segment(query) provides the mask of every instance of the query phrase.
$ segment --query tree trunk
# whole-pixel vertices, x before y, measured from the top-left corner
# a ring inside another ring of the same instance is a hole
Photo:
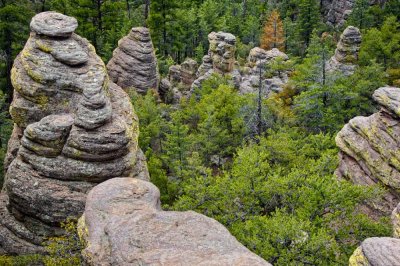
[[[128,19],[132,18],[131,17],[131,10],[129,2],[129,0],[126,0],[126,6],[128,15]]]
[[[260,61],[259,70],[259,80],[258,97],[257,118],[257,135],[260,136],[261,136],[262,132],[262,68],[261,63]]]
[[[11,72],[13,60],[12,55],[13,57],[12,40],[12,33],[7,29],[5,33],[6,33],[6,45],[5,49],[6,63],[6,92],[7,96],[6,101],[7,103],[11,103],[13,95],[13,89],[11,79]]]
[[[145,0],[144,13],[144,26],[147,27],[147,20],[149,15],[150,9],[150,0]]]

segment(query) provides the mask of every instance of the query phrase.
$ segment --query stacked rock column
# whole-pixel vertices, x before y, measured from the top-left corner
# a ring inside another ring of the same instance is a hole
[[[5,183],[0,196],[0,254],[19,254],[44,252],[42,244],[49,237],[64,233],[58,226],[69,217],[76,218],[83,213],[87,191],[100,182],[118,176],[132,177],[135,173],[136,156],[137,152],[138,122],[127,94],[118,86],[110,81],[104,64],[88,41],[74,33],[78,25],[76,19],[54,12],[43,12],[33,18],[31,24],[31,34],[24,48],[15,60],[12,72],[12,82],[15,90],[10,112],[15,124],[13,133],[10,140],[6,163],[7,170]]]

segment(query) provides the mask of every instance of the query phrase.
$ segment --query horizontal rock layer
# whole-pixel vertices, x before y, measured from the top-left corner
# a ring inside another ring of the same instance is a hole
[[[389,215],[396,206],[400,200],[400,153],[398,152],[400,147],[400,119],[399,115],[400,93],[400,89],[393,87],[383,87],[374,92],[373,97],[382,107],[380,111],[368,117],[358,117],[351,119],[338,134],[335,141],[340,149],[340,162],[337,174],[341,177],[346,178],[357,184],[366,185],[371,185],[378,184],[387,189],[384,201],[374,202],[372,208],[379,214]]]
[[[111,80],[121,87],[126,90],[130,88],[135,89],[138,93],[145,94],[148,89],[156,89],[158,85],[158,76],[157,61],[151,39],[149,30],[147,28],[139,27],[137,28],[132,28],[129,34],[123,38],[118,43],[118,47],[113,51],[113,56],[107,65],[108,73]]]
[[[33,18],[31,24],[31,34],[24,48],[15,60],[11,76],[14,89],[14,98],[10,108],[11,115],[15,125],[9,144],[5,165],[7,170],[4,188],[1,193],[0,208],[0,254],[18,254],[43,252],[42,244],[47,237],[62,234],[59,224],[69,217],[79,217],[83,211],[87,192],[97,183],[116,176],[132,176],[141,171],[136,161],[137,152],[138,122],[127,94],[117,85],[109,81],[105,66],[87,40],[73,33],[77,26],[76,19],[54,12],[43,12]]]

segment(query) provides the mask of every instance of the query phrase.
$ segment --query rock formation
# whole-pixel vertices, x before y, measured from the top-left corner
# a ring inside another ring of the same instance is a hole
[[[127,94],[117,85],[109,81],[105,66],[101,59],[96,55],[94,47],[85,39],[73,33],[78,25],[76,19],[54,12],[44,12],[37,15],[32,19],[30,36],[24,48],[15,60],[12,70],[12,82],[15,89],[10,111],[14,123],[14,129],[10,140],[6,161],[7,172],[4,186],[0,196],[0,253],[15,254],[44,252],[41,245],[47,237],[63,233],[58,225],[69,217],[79,217],[83,212],[87,192],[98,183],[111,178],[121,176],[129,177],[144,171],[142,162],[136,162],[137,152],[138,122]],[[135,170],[135,165],[142,167]]]
[[[136,28],[132,28],[129,34],[123,38],[118,43],[118,47],[113,51],[113,56],[107,65],[108,72],[110,79],[125,90],[132,88],[141,94],[146,94],[148,89],[156,89],[158,86],[158,76],[157,61],[149,30],[143,27]]]
[[[400,264],[400,239],[385,237],[377,238],[379,237],[374,237],[366,239],[362,242],[360,246],[354,252],[349,261],[349,266],[387,266],[391,265],[395,266]]]
[[[375,266],[400,265],[400,238],[399,240],[400,224],[399,222],[400,218],[399,211],[400,207],[400,203],[392,213],[393,233],[394,238],[386,237],[375,237],[369,238],[363,241],[359,247],[355,250],[349,261],[350,266]]]
[[[236,44],[236,37],[230,33],[220,32],[211,32],[208,36],[209,43],[209,47],[208,54],[203,57],[203,63],[199,68],[197,73],[198,75],[197,79],[193,83],[191,89],[192,91],[197,88],[200,88],[203,81],[209,78],[213,73],[217,73],[223,75],[229,75],[232,77],[233,85],[238,88],[241,80],[241,77],[235,60]]]
[[[239,89],[241,93],[257,93],[260,85],[260,75],[261,77],[261,84],[263,89],[262,93],[266,98],[270,92],[277,92],[281,91],[283,86],[288,82],[288,71],[283,71],[275,73],[270,73],[270,77],[266,77],[266,73],[270,68],[271,63],[279,58],[283,61],[287,61],[289,59],[287,55],[275,48],[267,51],[259,47],[255,47],[250,51],[244,73],[243,72],[242,78]]]
[[[368,117],[356,117],[349,121],[339,133],[336,137],[336,142],[340,150],[339,156],[341,161],[337,170],[337,175],[350,180],[356,184],[365,185],[369,185],[378,184],[386,188],[385,200],[380,202],[374,202],[371,207],[375,214],[389,216],[392,211],[400,201],[400,155],[399,151],[400,143],[400,89],[395,87],[384,87],[375,91],[373,95],[374,100],[381,106],[381,110]]]
[[[335,53],[327,63],[326,67],[327,71],[340,71],[345,75],[349,75],[353,74],[356,67],[356,63],[358,60],[358,54],[360,49],[361,39],[361,34],[358,28],[352,26],[348,26],[344,31],[341,36],[336,48]]]
[[[196,78],[196,74],[198,66],[196,61],[192,59],[188,58],[180,65],[173,65],[169,68],[169,72],[168,77],[161,80],[159,87],[159,94],[162,100],[167,103],[178,103],[182,97],[190,97],[190,89],[192,84]]]
[[[321,7],[324,14],[325,19],[328,25],[342,27],[346,20],[351,13],[356,2],[356,0],[321,0]],[[372,5],[380,4],[380,5],[384,4],[387,0],[371,0],[368,2]]]
[[[78,229],[86,244],[86,248],[82,253],[88,265],[199,265],[271,265],[248,250],[231,235],[228,230],[216,221],[205,216],[191,211],[183,212],[162,211],[160,207],[159,190],[151,183],[135,179],[123,178],[114,178],[95,187],[88,195],[84,214],[79,221]]]

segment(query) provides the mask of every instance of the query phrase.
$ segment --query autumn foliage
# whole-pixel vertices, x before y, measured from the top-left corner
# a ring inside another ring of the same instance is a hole
[[[261,48],[268,50],[272,49],[273,48],[277,48],[281,51],[284,51],[284,45],[285,39],[283,25],[282,21],[280,18],[279,12],[277,10],[273,10],[270,15],[263,28],[260,40],[260,44]]]

